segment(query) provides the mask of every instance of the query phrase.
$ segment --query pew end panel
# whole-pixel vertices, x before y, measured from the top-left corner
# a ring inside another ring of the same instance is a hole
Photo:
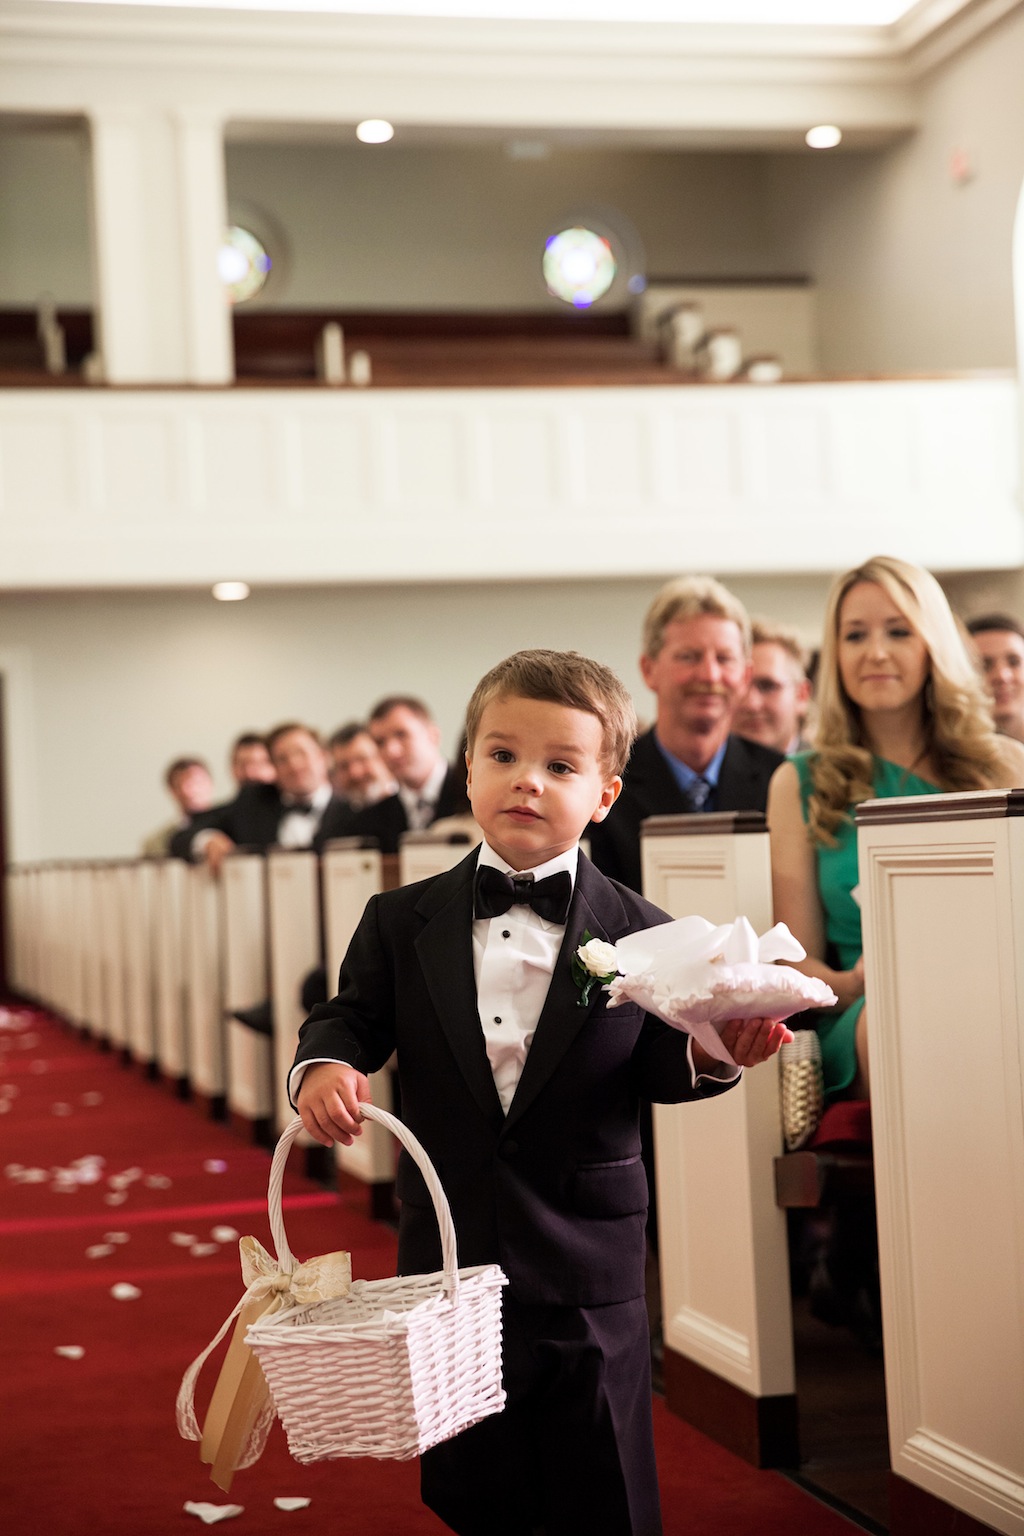
[[[223,1006],[226,1029],[226,1099],[229,1121],[246,1136],[255,1140],[269,1140],[273,1111],[271,1040],[236,1020],[234,1012],[253,1008],[266,1001],[269,991],[267,948],[267,915],[265,862],[262,854],[241,851],[228,854],[220,874],[224,947],[224,985]]]
[[[369,899],[385,888],[385,861],[376,842],[352,838],[335,840],[327,845],[321,861],[324,920],[324,943],[329,996],[334,993],[344,955]],[[335,1159],[339,1174],[351,1176],[368,1186],[371,1216],[388,1217],[392,1216],[396,1153],[394,1138],[381,1125],[370,1121],[350,1147],[335,1145]],[[370,1077],[373,1103],[387,1110],[392,1110],[390,1068],[386,1068]],[[397,867],[397,858],[390,856],[389,862]]]
[[[444,873],[462,861],[479,844],[468,833],[445,837],[433,836],[429,830],[423,832],[411,832],[401,835],[399,849],[399,885],[406,885]]]
[[[893,1536],[910,1536],[923,1528],[949,1531],[974,1524],[1011,1536],[1024,1534],[1024,1080],[1022,1069],[1024,994],[1024,790],[1012,790],[866,803],[857,812],[864,932],[886,1380],[893,1487]]]
[[[189,867],[178,859],[163,859],[157,864],[154,884],[155,910],[156,1059],[159,1078],[183,1097],[188,1095],[189,1074],[188,1041],[186,1026],[187,980],[185,953],[185,904]]]
[[[125,958],[128,1019],[127,1044],[130,1056],[135,1065],[147,1072],[154,1068],[156,1059],[154,965],[156,938],[154,925],[156,860],[142,859],[125,865],[122,871],[123,890],[122,895],[125,924]]]
[[[211,1118],[223,1118],[226,1104],[227,1058],[223,1005],[222,943],[222,908],[219,878],[204,864],[189,866],[186,897],[187,969],[187,1022],[192,1093],[197,1102]]]
[[[312,851],[272,849],[267,856],[267,887],[271,1016],[273,1023],[272,1046],[272,1071],[276,1126],[278,1135],[295,1115],[287,1094],[288,1078],[296,1053],[299,1029],[305,1017],[301,994],[305,978],[322,963],[319,870],[318,856]],[[297,1139],[308,1155],[317,1145],[305,1130]]]
[[[666,1402],[683,1417],[756,1465],[796,1465],[799,1460],[786,1222],[775,1200],[774,1161],[782,1145],[777,1061],[754,1070],[729,1094],[707,1103],[653,1107],[664,1325]],[[759,933],[772,925],[770,859],[764,815],[756,811],[648,819],[641,828],[644,894],[675,917],[696,913],[717,924],[745,915]]]

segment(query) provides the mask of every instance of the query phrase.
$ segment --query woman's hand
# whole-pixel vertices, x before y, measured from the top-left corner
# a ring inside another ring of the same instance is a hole
[[[865,988],[863,955],[850,970],[843,972],[836,972],[832,986],[839,1000],[836,1006],[840,1011],[850,1006],[864,995]]]

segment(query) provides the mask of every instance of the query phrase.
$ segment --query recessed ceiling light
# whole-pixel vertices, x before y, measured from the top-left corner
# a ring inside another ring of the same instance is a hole
[[[842,133],[839,127],[832,125],[819,125],[809,129],[805,136],[805,143],[813,149],[828,149],[836,147],[842,141]]]
[[[227,602],[245,600],[250,594],[250,586],[243,581],[233,580],[215,582],[212,588],[212,595],[217,600]]]
[[[358,124],[356,130],[357,137],[361,142],[373,144],[386,143],[394,137],[394,126],[389,122],[382,119],[367,119]]]

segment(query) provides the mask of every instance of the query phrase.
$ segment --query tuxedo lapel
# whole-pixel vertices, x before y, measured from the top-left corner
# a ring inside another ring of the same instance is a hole
[[[676,779],[657,744],[653,729],[639,739],[634,750],[634,763],[631,767],[627,782],[640,808],[641,816],[660,814],[684,814],[692,810]]]
[[[562,942],[544,1004],[516,1091],[507,1115],[506,1124],[512,1124],[534,1100],[598,1005],[601,989],[595,988],[586,1007],[579,1007],[580,990],[572,976],[572,957],[586,929],[592,937],[614,942],[627,928],[625,909],[615,889],[581,853],[572,901]]]
[[[465,1080],[488,1120],[500,1125],[503,1115],[486,1050],[478,1011],[472,947],[473,881],[478,855],[476,848],[466,859],[430,884],[415,910],[425,922],[414,943],[429,995],[445,1035]]]

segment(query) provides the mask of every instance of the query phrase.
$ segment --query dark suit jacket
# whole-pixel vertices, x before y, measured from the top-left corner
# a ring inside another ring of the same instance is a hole
[[[408,819],[400,796],[396,793],[350,816],[343,829],[330,832],[329,836],[360,836],[377,838],[383,853],[397,853],[401,835],[409,830]],[[440,795],[431,821],[453,815],[465,808],[465,783],[450,767],[442,784]]]
[[[690,808],[658,746],[652,730],[637,739],[625,773],[622,793],[605,821],[588,828],[592,859],[601,871],[637,891],[641,890],[640,823],[649,816],[690,813]],[[781,753],[731,734],[727,741],[714,803],[716,811],[766,810],[768,785],[775,768],[785,760]]]
[[[659,909],[603,877],[582,854],[564,940],[517,1091],[506,1117],[497,1095],[478,1014],[472,948],[474,852],[446,874],[371,898],[342,966],[338,997],[314,1010],[300,1032],[296,1062],[320,1058],[344,1060],[366,1074],[381,1068],[397,1048],[403,1118],[427,1149],[451,1204],[462,1266],[497,1262],[509,1278],[513,1296],[526,1303],[595,1306],[643,1296],[647,1181],[641,1159],[638,1114],[641,1097],[670,1103],[722,1090],[712,1083],[692,1088],[684,1036],[630,1004],[610,1011],[599,988],[583,1010],[569,964],[584,930],[609,941],[669,919]],[[423,1178],[403,1151],[396,1188],[402,1201],[399,1244],[400,1273],[434,1273],[441,1263],[436,1220]]]
[[[171,853],[182,858],[190,858],[192,839],[198,831],[211,828],[225,832],[237,845],[265,849],[275,844],[281,822],[290,810],[284,805],[276,784],[257,783],[243,784],[234,800],[215,807],[194,817],[186,828],[174,836],[171,843]],[[333,796],[325,809],[320,826],[332,815],[333,808],[340,803]]]

